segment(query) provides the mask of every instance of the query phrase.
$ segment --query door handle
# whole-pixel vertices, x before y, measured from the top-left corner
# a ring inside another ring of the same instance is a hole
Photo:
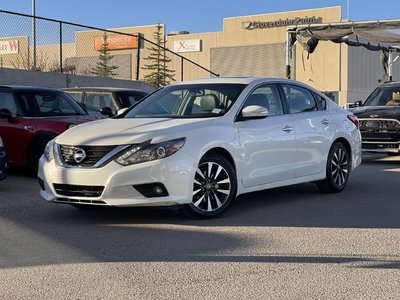
[[[331,120],[325,119],[324,118],[321,122],[321,124],[325,125],[329,125],[330,121]]]
[[[293,131],[293,127],[289,125],[285,125],[282,129],[282,131],[289,132]]]

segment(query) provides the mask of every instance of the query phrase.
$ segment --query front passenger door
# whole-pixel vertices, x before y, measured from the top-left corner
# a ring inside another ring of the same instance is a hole
[[[243,175],[242,182],[244,187],[249,188],[281,181],[293,179],[295,175],[296,151],[295,134],[294,127],[289,115],[284,113],[284,108],[276,85],[272,84],[258,86],[244,102],[242,109],[247,106],[254,105],[262,106],[268,109],[269,112],[267,117],[262,119],[256,119],[240,120],[236,122],[242,149]]]

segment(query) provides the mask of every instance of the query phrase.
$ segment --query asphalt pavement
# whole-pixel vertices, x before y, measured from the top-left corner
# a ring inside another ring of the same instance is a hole
[[[400,294],[400,158],[383,155],[366,155],[362,165],[353,172],[346,190],[339,194],[321,194],[313,184],[304,184],[243,195],[236,200],[227,213],[220,218],[211,220],[194,220],[177,213],[176,209],[136,208],[121,209],[111,208],[82,211],[67,205],[48,203],[40,198],[37,180],[21,172],[14,172],[0,184],[0,299],[364,299],[398,299]]]

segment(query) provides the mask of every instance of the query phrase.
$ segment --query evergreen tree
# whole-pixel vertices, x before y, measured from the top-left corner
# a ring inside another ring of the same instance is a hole
[[[99,76],[108,77],[110,77],[118,75],[114,70],[118,69],[118,66],[112,65],[111,66],[111,61],[114,57],[115,56],[111,55],[109,50],[108,49],[107,35],[105,31],[103,34],[103,40],[99,54],[98,61],[95,68],[92,68],[92,74]]]
[[[157,88],[165,86],[174,81],[175,71],[168,68],[168,64],[172,60],[166,56],[166,50],[162,47],[165,47],[165,41],[162,32],[163,27],[159,22],[153,35],[154,40],[157,45],[150,44],[152,45],[146,49],[149,50],[149,56],[143,59],[150,62],[141,68],[150,72],[144,76],[143,80],[147,83]]]

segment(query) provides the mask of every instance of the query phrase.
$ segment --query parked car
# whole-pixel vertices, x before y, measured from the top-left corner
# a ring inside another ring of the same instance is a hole
[[[94,205],[127,206],[182,205],[185,210],[197,217],[206,218],[216,217],[226,211],[235,197],[244,193],[305,182],[315,182],[323,192],[340,192],[345,188],[352,170],[361,163],[361,138],[356,117],[313,88],[298,82],[287,79],[251,78],[214,78],[184,82],[171,85],[157,91],[117,118],[96,121],[74,127],[48,143],[41,159],[38,175],[41,186],[40,194],[47,201],[72,204],[78,207]]]
[[[131,105],[135,104],[148,94],[148,92],[137,89],[116,88],[110,87],[75,87],[63,89],[85,108],[89,114],[98,118],[102,118],[115,115],[118,111],[131,106]]]
[[[28,167],[33,170],[37,169],[37,163],[44,150],[45,146],[47,142],[66,130],[78,124],[94,120],[94,118],[89,116],[75,101],[64,92],[54,89],[34,87],[12,86],[0,86],[0,135],[3,140],[5,148],[8,154],[10,165]]]
[[[6,152],[4,148],[4,144],[1,138],[0,136],[0,180],[6,179],[7,175],[8,161]]]
[[[359,107],[353,109],[352,112],[358,117],[360,124],[360,129],[362,137],[362,150],[365,152],[375,152],[386,153],[389,155],[398,155],[400,152],[400,82],[387,82],[376,88],[369,96],[364,103],[358,102],[355,104]]]

